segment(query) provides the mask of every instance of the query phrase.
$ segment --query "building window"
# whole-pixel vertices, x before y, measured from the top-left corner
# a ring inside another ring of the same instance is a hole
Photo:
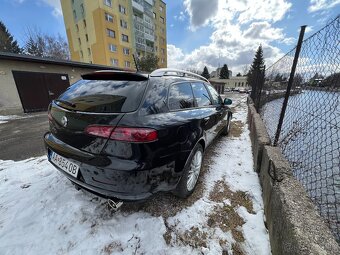
[[[84,14],[85,10],[84,9],[84,5],[82,3],[80,6],[82,14]]]
[[[124,6],[120,5],[119,6],[119,12],[123,14],[126,14],[126,8]]]
[[[109,22],[113,23],[113,16],[107,13],[105,13],[105,20]]]
[[[87,43],[89,41],[88,34],[86,34],[85,36],[86,38]]]
[[[163,28],[161,28],[161,33],[164,34],[165,34],[165,29]]]
[[[123,51],[124,55],[129,55],[130,53],[130,52],[129,48],[123,48]]]
[[[160,12],[163,12],[163,7],[161,5],[159,8]]]
[[[82,59],[83,57],[83,51],[81,49],[80,53]]]
[[[162,48],[161,51],[162,54],[165,55],[165,49]]]
[[[161,62],[162,64],[166,62],[165,61],[162,57]]]
[[[81,39],[79,37],[78,40],[79,45],[81,45]]]
[[[121,19],[120,22],[121,27],[127,29],[128,27],[128,23],[125,21]]]
[[[104,0],[104,4],[110,7],[112,7],[112,0]]]
[[[86,28],[87,24],[86,25],[86,20],[84,18],[83,23],[84,28]]]
[[[118,59],[111,59],[112,65],[114,66],[118,66]]]
[[[165,23],[165,19],[162,17],[160,17],[160,21],[163,25]]]
[[[77,23],[76,26],[76,31],[79,32],[79,27]]]
[[[111,30],[112,29],[107,29],[107,35],[112,38],[115,38],[115,31]]]
[[[165,44],[165,39],[161,37],[160,40],[161,44]]]
[[[125,67],[129,68],[130,66],[130,62],[129,61],[125,61]]]
[[[74,9],[73,12],[74,19],[77,19],[76,11]]]
[[[87,48],[88,52],[89,57],[91,54],[91,49],[89,48]]]
[[[127,35],[123,34],[122,35],[122,41],[127,42],[129,42],[128,37]]]
[[[156,14],[157,13],[153,12],[153,18],[156,19]]]
[[[113,44],[109,44],[109,50],[112,52],[116,52],[117,50],[117,46]]]

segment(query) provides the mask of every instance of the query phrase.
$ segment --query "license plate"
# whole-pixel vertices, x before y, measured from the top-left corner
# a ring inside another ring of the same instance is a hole
[[[50,159],[54,164],[67,173],[77,178],[78,173],[79,169],[79,166],[76,164],[61,156],[54,152],[51,152],[51,156]]]

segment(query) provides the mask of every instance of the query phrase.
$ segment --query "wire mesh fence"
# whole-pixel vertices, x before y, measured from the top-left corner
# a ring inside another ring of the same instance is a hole
[[[302,42],[301,50],[294,78],[292,84],[283,121],[282,127],[279,133],[278,145],[290,163],[295,177],[301,182],[310,197],[316,205],[321,215],[332,231],[339,243],[340,241],[340,131],[340,35],[340,16],[338,16],[323,28]],[[265,71],[265,82],[261,86],[261,91],[254,96],[253,100],[265,123],[273,143],[278,128],[278,124],[288,84],[296,47]]]

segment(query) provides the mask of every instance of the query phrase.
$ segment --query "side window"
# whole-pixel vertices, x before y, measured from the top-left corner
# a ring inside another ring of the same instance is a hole
[[[175,84],[170,87],[169,96],[169,108],[170,110],[174,110],[190,108],[194,107],[194,100],[190,83],[182,83],[180,84]]]
[[[207,86],[209,90],[213,100],[213,102],[211,102],[215,105],[220,104],[222,104],[222,100],[220,96],[216,90],[210,85],[207,84]]]
[[[208,106],[212,104],[211,101],[211,99],[207,90],[203,83],[192,83],[192,87],[195,99],[198,107]]]

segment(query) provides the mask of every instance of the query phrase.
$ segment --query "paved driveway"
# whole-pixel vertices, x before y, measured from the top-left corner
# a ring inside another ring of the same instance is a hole
[[[48,129],[48,120],[46,112],[21,116],[17,119],[8,120],[8,122],[2,123],[0,125],[0,159],[5,160],[14,160],[16,161],[32,157],[44,155],[46,153],[43,142],[42,138],[44,134]]]

